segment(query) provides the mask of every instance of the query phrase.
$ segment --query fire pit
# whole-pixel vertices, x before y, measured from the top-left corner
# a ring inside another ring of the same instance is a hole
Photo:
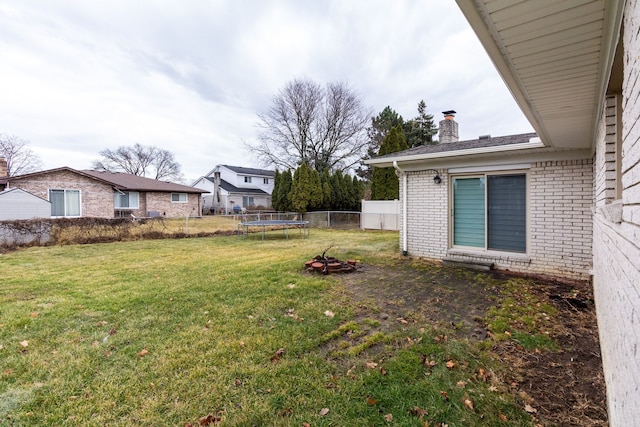
[[[345,262],[339,260],[333,257],[326,256],[326,253],[331,247],[323,251],[322,255],[317,255],[312,259],[306,262],[305,263],[305,268],[310,272],[317,272],[322,274],[339,273],[350,273],[356,271],[357,260],[348,260]]]

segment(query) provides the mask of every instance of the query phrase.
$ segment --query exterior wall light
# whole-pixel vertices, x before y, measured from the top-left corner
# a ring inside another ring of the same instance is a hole
[[[440,178],[439,173],[437,170],[433,169],[428,169],[425,171],[432,171],[436,173],[436,175],[433,179],[435,184],[440,184],[442,181],[441,176]]]

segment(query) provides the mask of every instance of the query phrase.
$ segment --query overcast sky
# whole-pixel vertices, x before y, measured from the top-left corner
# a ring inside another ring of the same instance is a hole
[[[291,80],[301,77],[320,83],[344,81],[359,93],[374,115],[388,105],[408,120],[417,115],[417,103],[423,99],[437,123],[445,110],[455,109],[461,139],[471,139],[483,134],[498,136],[532,131],[464,17],[453,0],[184,0],[176,1],[144,0],[0,0],[0,132],[26,139],[47,169],[65,166],[87,170],[103,149],[136,144],[159,146],[174,153],[188,184],[220,164],[261,168],[242,143],[256,139],[257,114],[267,111],[273,96]]]

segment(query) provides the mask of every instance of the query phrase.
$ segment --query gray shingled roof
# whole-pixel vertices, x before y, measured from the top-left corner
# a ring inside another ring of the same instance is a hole
[[[499,146],[504,146],[529,142],[533,138],[537,137],[537,133],[527,133],[523,134],[495,137],[490,137],[486,139],[479,139],[460,141],[449,143],[441,143],[433,145],[427,145],[415,147],[410,149],[381,156],[374,158],[376,159],[393,158],[416,155],[437,153],[450,152],[472,149]]]
[[[224,180],[220,179],[220,187],[226,191],[230,193],[254,194],[265,195],[270,195],[263,190],[256,188],[240,188],[233,185]],[[215,183],[215,179],[212,177],[205,177],[209,182]]]
[[[258,169],[252,168],[239,167],[227,165],[221,165],[231,170],[236,173],[244,175],[257,175],[271,177],[275,177],[275,171],[271,170]]]
[[[176,192],[189,193],[203,193],[207,191],[188,186],[174,183],[142,177],[130,174],[115,172],[110,172],[91,170],[84,170],[79,172],[81,172],[109,183],[121,190],[138,191]]]

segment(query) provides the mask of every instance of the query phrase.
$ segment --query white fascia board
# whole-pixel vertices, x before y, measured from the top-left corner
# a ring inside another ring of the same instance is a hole
[[[392,166],[394,161],[399,163],[404,162],[413,162],[425,160],[430,160],[448,158],[465,157],[480,154],[495,153],[522,150],[541,148],[546,147],[539,138],[532,138],[529,142],[517,144],[483,147],[461,150],[419,154],[406,156],[390,157],[382,159],[373,159],[365,160],[364,163],[380,167],[387,167]]]

